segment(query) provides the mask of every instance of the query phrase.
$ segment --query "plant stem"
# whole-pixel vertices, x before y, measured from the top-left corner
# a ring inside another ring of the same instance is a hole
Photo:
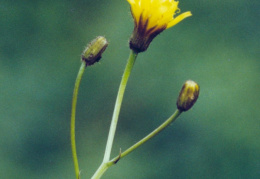
[[[72,153],[74,165],[75,169],[76,179],[80,179],[80,174],[79,167],[76,150],[75,132],[75,122],[76,108],[78,92],[79,87],[83,74],[85,70],[86,66],[85,62],[82,62],[82,63],[79,70],[76,80],[74,89],[73,94],[72,104],[71,117],[71,141]]]
[[[129,148],[120,154],[120,156],[116,157],[110,161],[115,161],[120,159],[124,157],[136,149],[140,146],[145,143],[153,137],[158,134],[164,129],[177,119],[178,117],[181,113],[182,112],[177,109],[172,116],[171,116],[163,123],[157,128],[145,137]]]
[[[153,131],[145,137],[119,155],[108,162],[103,162],[101,166],[98,169],[91,179],[99,179],[105,172],[109,167],[115,164],[121,159],[132,152],[143,144],[145,143],[152,138],[158,134],[167,127],[179,117],[182,112],[183,111],[181,111],[177,109],[168,119]]]
[[[109,161],[113,143],[114,138],[116,130],[118,119],[120,111],[123,98],[126,86],[128,80],[132,69],[137,56],[137,53],[131,50],[127,64],[124,72],[122,78],[119,88],[115,105],[112,119],[111,123],[106,147],[103,162],[107,162]]]
[[[108,137],[106,147],[104,156],[102,164],[100,166],[92,177],[92,179],[99,179],[103,174],[113,163],[109,161],[111,153],[113,142],[115,135],[118,119],[124,94],[126,86],[134,64],[138,54],[132,50],[131,49],[127,64],[124,71],[119,88],[115,105],[111,123]]]
[[[113,165],[113,164],[114,163],[110,162],[105,163],[103,162],[92,177],[90,178],[93,179],[100,179],[101,177],[106,171],[109,167]]]

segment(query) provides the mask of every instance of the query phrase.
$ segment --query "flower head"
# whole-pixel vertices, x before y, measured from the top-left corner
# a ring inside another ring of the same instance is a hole
[[[180,10],[178,7],[178,2],[174,0],[127,0],[131,6],[132,15],[134,19],[135,25],[133,34],[130,40],[130,48],[138,52],[142,52],[147,49],[151,41],[160,33],[164,30],[169,28],[175,25],[181,21],[185,18],[191,16],[191,12],[186,12],[174,17]]]

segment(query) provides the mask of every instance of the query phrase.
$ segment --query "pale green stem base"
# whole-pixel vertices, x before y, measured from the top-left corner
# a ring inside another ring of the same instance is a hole
[[[118,119],[120,111],[123,98],[126,86],[134,64],[137,57],[137,53],[131,50],[126,67],[123,74],[121,82],[119,88],[115,105],[112,119],[108,136],[107,143],[103,160],[102,164],[100,166],[96,172],[92,177],[92,179],[97,179],[101,177],[108,167],[112,165],[112,164],[109,163],[110,156],[112,148],[113,142],[115,135]]]
[[[157,128],[145,137],[135,144],[126,150],[118,156],[108,162],[102,164],[99,168],[95,174],[92,178],[93,179],[99,179],[105,172],[109,167],[115,164],[121,159],[132,152],[133,151],[152,138],[158,134],[173,122],[179,117],[182,112],[177,109],[172,116],[171,116],[163,123]]]
[[[75,170],[76,179],[80,179],[80,174],[78,162],[76,150],[75,132],[75,122],[76,108],[78,92],[79,87],[83,74],[85,70],[86,66],[85,62],[82,62],[82,63],[77,76],[73,93],[72,105],[71,116],[71,141],[72,153]]]

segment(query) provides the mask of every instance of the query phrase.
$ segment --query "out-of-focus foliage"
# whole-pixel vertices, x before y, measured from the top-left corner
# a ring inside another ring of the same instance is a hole
[[[183,115],[172,125],[152,140],[108,170],[104,178],[132,179],[183,178],[260,178],[260,142],[259,103],[260,99],[259,88],[260,66],[259,41],[260,37],[259,18],[259,2],[255,0],[208,1],[204,0],[192,1],[180,0],[179,6],[183,12],[190,10],[193,16],[159,35],[152,43],[146,52],[139,55],[127,87],[113,149],[113,156],[117,155],[120,148],[124,150],[159,125],[174,112],[179,91],[184,81],[191,79],[199,83],[201,89],[199,99],[192,109]],[[0,4],[0,122],[0,178],[74,179],[74,171],[70,148],[70,138],[69,134],[71,99],[75,79],[80,63],[80,55],[86,44],[99,35],[104,35],[110,43],[99,64],[87,69],[80,88],[77,112],[76,133],[79,162],[83,178],[90,178],[102,160],[117,90],[129,51],[128,41],[133,29],[133,22],[127,1],[122,0],[48,1],[22,1],[2,0]]]

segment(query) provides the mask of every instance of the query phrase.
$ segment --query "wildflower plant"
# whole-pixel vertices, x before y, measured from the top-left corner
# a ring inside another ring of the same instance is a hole
[[[139,53],[145,52],[154,38],[165,30],[175,25],[187,17],[191,16],[191,12],[186,12],[176,15],[181,12],[178,6],[178,2],[174,0],[127,0],[131,7],[131,11],[134,21],[134,29],[129,42],[130,54],[120,83],[115,105],[109,132],[105,151],[103,161],[92,177],[92,179],[99,179],[106,172],[108,168],[115,164],[124,157],[139,147],[159,133],[172,123],[174,121],[184,112],[189,110],[194,104],[198,98],[199,94],[199,86],[196,82],[189,80],[185,82],[179,94],[176,111],[162,124],[149,134],[123,152],[120,151],[119,155],[111,159],[110,157],[116,130],[118,120],[122,102],[127,83],[136,59]],[[102,53],[106,50],[108,43],[104,37],[99,36],[90,43],[83,52],[82,57],[82,63],[77,76],[73,93],[71,117],[71,140],[72,154],[74,163],[76,179],[80,179],[80,171],[76,152],[75,129],[76,106],[79,86],[86,67],[93,65],[101,59]]]

